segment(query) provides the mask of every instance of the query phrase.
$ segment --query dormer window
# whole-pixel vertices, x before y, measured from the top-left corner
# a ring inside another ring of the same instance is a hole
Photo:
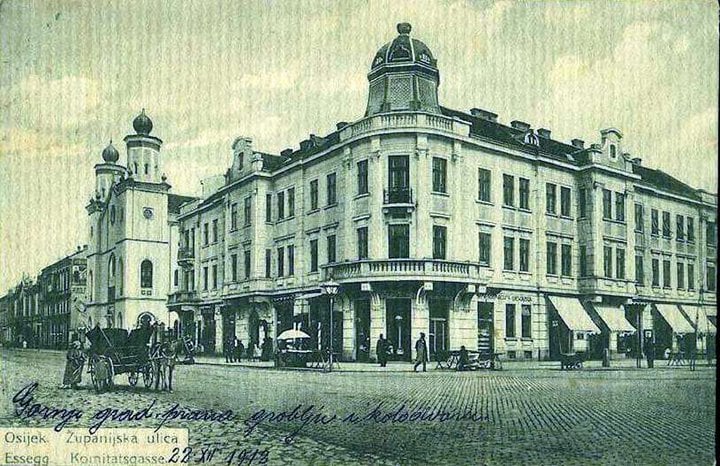
[[[617,149],[615,145],[613,144],[611,144],[609,149],[610,153],[610,158],[614,160],[616,158],[617,154]]]
[[[410,51],[404,44],[399,44],[392,52],[390,59],[393,60],[402,60],[410,58]]]
[[[430,63],[430,58],[428,54],[424,52],[422,52],[419,56],[419,60],[422,62],[426,63]]]
[[[244,161],[244,154],[239,154],[238,166],[238,170],[242,170],[243,169]]]
[[[534,131],[530,130],[525,134],[524,141],[527,144],[529,144],[537,146],[539,145],[539,139],[537,135],[536,135]]]

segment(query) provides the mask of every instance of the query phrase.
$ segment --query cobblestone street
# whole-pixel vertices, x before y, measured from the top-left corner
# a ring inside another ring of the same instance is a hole
[[[128,387],[126,376],[118,376],[116,390],[98,395],[90,389],[75,391],[58,389],[64,362],[63,352],[2,350],[0,364],[2,395],[0,425],[24,426],[53,425],[50,421],[27,420],[13,417],[12,396],[31,381],[40,382],[35,399],[58,406],[82,408],[86,413],[84,420],[101,407],[142,409],[156,398],[159,409],[178,403],[191,408],[232,409],[236,414],[235,420],[221,425],[213,423],[168,423],[168,426],[189,426],[191,446],[253,447],[269,450],[269,464],[713,464],[714,457],[715,393],[714,368],[700,367],[695,373],[685,368],[593,370],[562,372],[554,366],[527,368],[517,364],[499,372],[456,373],[430,370],[425,374],[412,374],[410,365],[391,367],[388,373],[352,371],[352,364],[343,364],[343,372],[325,373],[208,365],[179,366],[175,373],[175,391],[171,394]],[[298,424],[262,424],[244,439],[245,420],[260,409],[276,412],[313,404],[325,414],[369,413],[382,400],[384,413],[403,404],[408,408],[442,408],[448,411],[469,409],[481,417],[480,421],[389,423],[362,422],[355,424],[338,422],[306,426],[289,445],[282,440]],[[87,373],[82,382],[89,385]]]

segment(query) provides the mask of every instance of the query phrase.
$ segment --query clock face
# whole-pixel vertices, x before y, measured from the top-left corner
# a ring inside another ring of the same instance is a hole
[[[143,209],[143,215],[146,219],[150,220],[153,218],[154,214],[153,209],[148,207],[147,207]]]

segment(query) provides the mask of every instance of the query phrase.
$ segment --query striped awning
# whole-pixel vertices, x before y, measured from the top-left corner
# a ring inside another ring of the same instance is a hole
[[[574,298],[554,296],[549,296],[548,298],[569,330],[579,332],[596,333],[600,333],[600,330],[590,317],[578,299]]]
[[[708,306],[702,306],[682,305],[683,309],[690,320],[696,328],[698,332],[705,334],[711,334],[713,335],[717,333],[717,329],[714,323],[709,318],[713,315],[708,314]]]
[[[605,305],[593,305],[593,307],[599,316],[611,332],[632,333],[636,331],[636,328],[625,318],[624,309],[621,307],[617,307]]]
[[[671,304],[655,304],[655,307],[659,313],[672,329],[674,333],[681,334],[695,333],[695,330],[691,324],[682,314],[677,305]]]

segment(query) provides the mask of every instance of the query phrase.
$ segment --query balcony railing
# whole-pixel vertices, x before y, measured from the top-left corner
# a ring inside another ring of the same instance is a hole
[[[384,190],[384,204],[413,204],[413,194],[411,188],[391,188]]]
[[[195,291],[179,291],[168,295],[168,304],[171,305],[176,304],[191,303],[198,302],[199,300]]]
[[[368,281],[389,279],[394,280],[400,279],[425,280],[455,280],[476,282],[480,280],[480,265],[475,263],[427,259],[422,260],[408,259],[389,259],[385,260],[365,260],[325,265],[326,278],[332,277],[333,279],[341,281]]]
[[[180,247],[178,251],[178,262],[182,264],[182,263],[191,264],[194,262],[194,248],[186,247]]]

